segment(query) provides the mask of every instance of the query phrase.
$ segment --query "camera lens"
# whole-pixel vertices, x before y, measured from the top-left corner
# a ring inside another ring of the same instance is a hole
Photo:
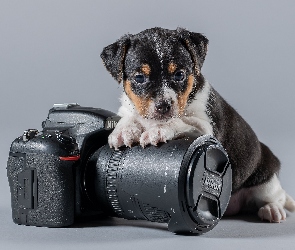
[[[86,167],[85,183],[89,199],[104,212],[114,216],[130,219],[141,219],[158,222],[166,222],[170,231],[177,233],[204,233],[215,227],[225,211],[231,194],[231,169],[227,154],[218,141],[211,135],[188,134],[181,138],[164,143],[156,147],[150,145],[144,149],[138,145],[131,148],[123,148],[118,151],[111,149],[106,145],[100,148],[89,160]]]

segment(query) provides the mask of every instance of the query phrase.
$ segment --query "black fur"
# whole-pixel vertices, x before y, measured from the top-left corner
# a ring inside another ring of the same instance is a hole
[[[178,28],[177,31],[180,35],[180,43],[184,43],[191,55],[195,65],[195,69],[200,72],[204,62],[207,53],[207,49],[209,41],[205,36],[199,33],[191,32],[181,28]]]
[[[103,61],[105,66],[107,69],[115,79],[119,82],[121,82],[123,74],[124,68],[124,61],[126,53],[129,44],[130,38],[129,40],[129,35],[125,35],[120,39],[116,42],[104,48],[104,49],[101,54],[101,57]]]
[[[280,163],[276,156],[274,156],[267,146],[260,142],[255,134],[249,125],[212,87],[211,90],[207,106],[207,113],[212,121],[213,132],[217,139],[223,144],[229,155],[231,161],[233,172],[233,192],[237,191],[242,188],[246,188],[267,182],[272,176],[280,170]]]

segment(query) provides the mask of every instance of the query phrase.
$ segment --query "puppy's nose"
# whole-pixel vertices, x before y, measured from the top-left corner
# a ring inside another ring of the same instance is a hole
[[[161,114],[165,114],[169,112],[171,110],[171,106],[172,102],[168,100],[160,100],[162,101],[158,101],[155,106],[157,112]]]

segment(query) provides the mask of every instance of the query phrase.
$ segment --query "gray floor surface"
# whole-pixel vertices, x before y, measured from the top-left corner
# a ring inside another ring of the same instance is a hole
[[[255,216],[246,215],[227,218],[223,218],[215,228],[208,233],[198,236],[189,236],[175,235],[167,230],[167,224],[157,223],[142,221],[128,221],[124,219],[110,218],[84,223],[79,223],[67,228],[49,228],[17,225],[12,222],[9,207],[0,207],[0,214],[1,225],[0,232],[0,239],[1,249],[21,249],[25,250],[34,249],[84,249],[82,250],[91,249],[188,249],[188,248],[201,249],[294,249],[295,239],[295,215],[288,216],[287,220],[281,223],[277,224],[262,222]]]

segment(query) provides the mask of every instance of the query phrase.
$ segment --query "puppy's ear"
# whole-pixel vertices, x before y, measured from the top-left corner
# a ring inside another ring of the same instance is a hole
[[[124,62],[127,51],[130,41],[130,35],[126,35],[122,37],[118,40],[118,41],[104,48],[100,56],[102,56],[101,57],[106,68],[110,73],[118,82],[119,83],[122,81],[124,69]]]
[[[194,63],[197,74],[199,75],[205,59],[207,53],[209,40],[203,35],[199,33],[196,33],[188,31],[187,30],[182,28],[178,28],[177,30],[179,34],[181,40],[191,55]]]

